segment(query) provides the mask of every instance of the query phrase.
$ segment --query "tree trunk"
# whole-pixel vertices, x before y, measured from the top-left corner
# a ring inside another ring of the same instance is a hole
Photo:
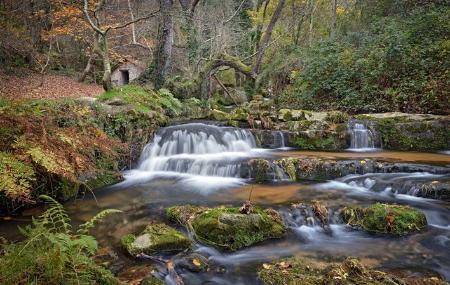
[[[266,30],[263,38],[260,44],[253,69],[253,74],[257,74],[259,73],[262,62],[263,57],[266,50],[269,44],[273,30],[273,29],[281,14],[283,8],[285,4],[286,0],[279,0],[278,4]]]
[[[102,36],[102,41],[103,61],[103,71],[104,73],[102,79],[102,84],[105,91],[111,90],[112,88],[111,75],[111,65],[108,52],[109,51],[108,46],[107,36],[106,34]]]
[[[135,25],[134,23],[133,23],[129,26],[131,26],[132,38],[132,42],[133,44],[137,44],[136,36]],[[131,4],[131,0],[127,0],[129,15],[130,13],[130,18],[131,22],[135,22],[133,21],[135,20]]]
[[[314,1],[315,0],[310,0],[309,4],[310,6],[310,10],[309,33],[309,44],[310,48],[312,46],[313,38],[313,26],[314,14],[316,5]]]
[[[92,53],[89,58],[85,68],[78,81],[80,82],[84,82],[87,76],[91,70],[92,68],[92,62],[94,59],[96,55],[95,53]]]
[[[337,20],[336,9],[337,11],[337,0],[331,0],[332,4],[332,17],[331,28],[331,32],[330,34],[332,39],[334,39],[336,38]]]
[[[173,0],[160,0],[160,4],[163,24],[159,42],[157,52],[155,59],[156,63],[155,77],[155,87],[158,89],[164,85],[166,78],[170,71],[172,58],[172,50],[174,42],[174,25],[172,12],[173,4]]]

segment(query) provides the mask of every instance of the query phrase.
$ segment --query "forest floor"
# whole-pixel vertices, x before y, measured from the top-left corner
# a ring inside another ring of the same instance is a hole
[[[92,97],[97,96],[103,93],[103,89],[100,85],[76,82],[78,81],[68,76],[48,74],[29,73],[18,75],[11,75],[0,71],[0,96],[12,99],[53,99],[67,97]]]

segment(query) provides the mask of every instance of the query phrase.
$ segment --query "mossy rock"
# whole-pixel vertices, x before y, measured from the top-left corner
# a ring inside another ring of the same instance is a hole
[[[227,113],[216,109],[212,109],[210,115],[211,119],[218,121],[226,121],[230,120],[230,115]]]
[[[371,270],[366,268],[356,259],[352,258],[348,258],[340,264],[328,267],[324,269],[320,269],[312,264],[296,258],[283,259],[269,264],[264,264],[258,273],[258,277],[265,285],[322,285],[324,284],[333,285],[402,285],[407,284],[399,278],[380,271]]]
[[[249,161],[250,171],[256,183],[263,183],[271,180],[270,174],[270,170],[271,166],[269,161],[265,159],[253,159]]]
[[[337,124],[347,123],[349,119],[349,115],[346,113],[339,111],[332,111],[328,112],[325,118],[325,121]]]
[[[343,209],[342,214],[344,221],[350,225],[355,226],[372,233],[379,233],[397,235],[404,235],[416,232],[422,231],[427,225],[426,217],[423,213],[411,207],[407,206],[382,204],[383,203],[376,203],[366,208],[354,207],[347,207]]]
[[[181,206],[173,206],[166,209],[166,215],[170,221],[185,225],[189,222],[191,218],[197,215],[201,214],[209,208],[196,206],[188,205],[183,205]]]
[[[189,208],[189,206],[182,206],[177,209],[173,207],[167,213],[169,218],[178,220],[181,223],[190,227],[199,241],[220,248],[227,250],[237,250],[271,238],[281,238],[286,233],[286,228],[277,212],[273,210],[264,210],[256,208],[249,214],[241,214],[239,208],[232,208],[222,207],[207,209],[203,209],[199,213],[199,208]]]
[[[147,226],[143,232],[140,235],[136,236],[132,234],[125,235],[121,240],[122,244],[132,256],[142,253],[149,254],[153,254],[157,252],[175,252],[185,250],[190,246],[190,242],[188,238],[180,232],[170,226],[163,224],[153,224]]]

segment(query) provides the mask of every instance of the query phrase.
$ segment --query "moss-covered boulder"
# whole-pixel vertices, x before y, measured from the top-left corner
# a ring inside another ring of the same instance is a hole
[[[190,246],[190,242],[188,238],[180,232],[173,228],[164,224],[153,224],[147,226],[143,232],[137,236],[133,234],[124,235],[121,240],[122,244],[130,254],[134,256],[141,253],[149,254],[153,254],[156,252],[171,252],[182,251]]]
[[[378,233],[398,235],[404,235],[423,230],[427,225],[426,216],[420,211],[408,206],[381,204],[383,203],[376,203],[366,208],[356,207],[347,207],[342,210],[342,217],[346,223],[372,233]]]
[[[271,168],[271,164],[268,160],[264,159],[253,159],[249,161],[250,172],[253,179],[254,179],[256,183],[261,183],[266,182],[271,180],[270,170]]]
[[[407,284],[399,278],[380,271],[372,270],[366,268],[356,259],[352,258],[348,258],[340,264],[321,269],[300,259],[292,258],[284,259],[268,264],[264,264],[258,273],[259,278],[265,285],[322,285],[324,284],[331,285],[402,285]]]
[[[280,238],[286,233],[286,228],[277,212],[270,209],[265,210],[258,208],[254,208],[250,214],[242,214],[239,208],[230,207],[232,208],[222,207],[198,210],[201,208],[181,206],[183,207],[172,207],[167,210],[168,218],[177,220],[192,229],[195,236],[199,241],[216,247],[228,250],[237,250],[271,238]]]

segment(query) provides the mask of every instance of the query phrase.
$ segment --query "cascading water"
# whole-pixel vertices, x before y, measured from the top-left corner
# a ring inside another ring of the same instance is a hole
[[[163,128],[155,136],[154,141],[146,146],[141,157],[138,169],[129,172],[126,178],[136,178],[143,179],[158,176],[176,176],[182,178],[186,182],[193,182],[197,185],[203,186],[209,183],[216,185],[241,182],[242,162],[257,154],[255,138],[248,130],[228,127],[222,127],[200,123],[191,123]]]
[[[347,150],[356,151],[372,151],[376,150],[375,145],[375,137],[371,130],[367,128],[366,123],[359,121],[351,121],[349,124],[349,130],[351,137],[350,148]]]
[[[271,134],[273,135],[274,146],[277,148],[281,149],[285,149],[286,148],[285,135],[282,131],[275,131]]]

